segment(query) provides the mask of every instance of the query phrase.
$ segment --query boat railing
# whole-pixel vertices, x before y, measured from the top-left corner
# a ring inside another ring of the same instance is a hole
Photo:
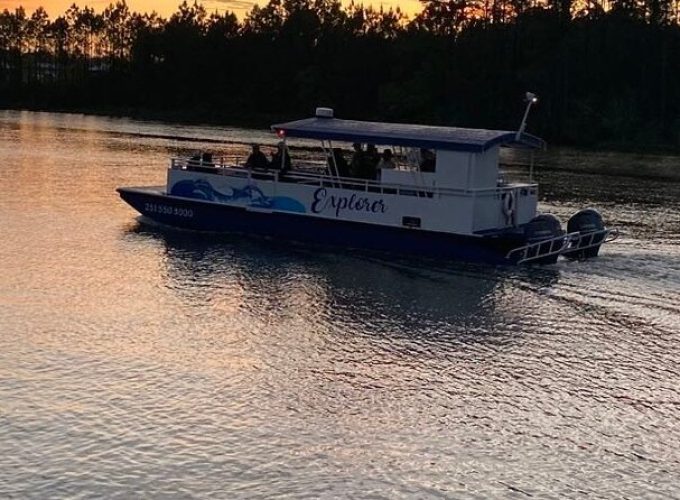
[[[539,260],[556,255],[561,255],[566,253],[585,250],[591,248],[613,241],[619,237],[619,231],[616,229],[604,229],[585,233],[576,232],[568,233],[551,238],[530,243],[526,245],[513,249],[506,254],[506,259],[515,263],[521,264]]]
[[[340,177],[316,172],[309,170],[300,170],[296,169],[285,173],[285,182],[312,185],[323,187],[348,189],[379,194],[391,194],[432,198],[443,196],[463,196],[467,197],[484,196],[501,196],[508,191],[516,195],[517,189],[535,189],[538,184],[510,184],[487,188],[475,188],[471,189],[433,186],[417,184],[383,183],[377,180],[348,177]],[[233,157],[210,161],[209,163],[185,158],[172,158],[170,169],[187,169],[222,175],[251,179],[270,179],[278,182],[283,181],[277,169],[250,169],[240,164],[241,157]],[[311,167],[318,169],[319,165],[315,164]]]
[[[212,156],[210,160],[205,160],[199,157],[177,157],[171,158],[171,169],[190,169],[200,167],[218,169],[228,168],[236,166],[239,166],[245,162],[245,158],[237,155],[227,155],[218,157]]]
[[[217,171],[224,169],[242,168],[246,169],[245,165],[247,157],[240,155],[226,155],[222,156],[212,156],[211,160],[207,161],[201,158],[177,157],[171,158],[171,169],[193,169],[197,167],[213,168]],[[319,171],[326,167],[326,162],[310,160],[300,160],[296,162],[296,169],[300,169],[303,171]]]
[[[506,254],[506,259],[519,264],[533,261],[560,254],[568,249],[571,239],[578,236],[579,232],[560,235],[556,237],[535,242],[513,249]]]
[[[577,237],[571,239],[568,251],[583,250],[591,248],[616,240],[621,235],[618,229],[614,228],[608,229],[606,228],[601,230],[581,233],[576,233]]]

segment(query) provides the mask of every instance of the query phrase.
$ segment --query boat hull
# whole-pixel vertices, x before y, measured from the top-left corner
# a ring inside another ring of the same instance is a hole
[[[145,217],[165,225],[192,230],[251,234],[285,240],[348,248],[358,248],[376,251],[457,260],[498,264],[513,263],[505,257],[510,250],[525,243],[517,234],[510,234],[503,236],[467,236],[422,230],[348,221],[239,206],[168,195],[160,188],[118,188],[121,198]]]

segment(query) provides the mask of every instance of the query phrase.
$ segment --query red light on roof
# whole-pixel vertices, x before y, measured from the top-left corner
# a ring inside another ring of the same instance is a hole
[[[284,138],[285,136],[285,130],[281,129],[280,128],[277,132],[277,136],[280,138]]]

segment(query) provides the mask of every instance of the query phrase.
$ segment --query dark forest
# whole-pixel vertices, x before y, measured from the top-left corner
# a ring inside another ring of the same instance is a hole
[[[546,3],[522,0],[470,0],[424,1],[422,11],[409,19],[398,10],[380,10],[359,5],[344,7],[336,0],[272,0],[264,7],[254,7],[242,21],[230,12],[209,14],[201,5],[182,3],[170,18],[132,12],[124,2],[113,4],[100,13],[74,5],[54,20],[42,8],[29,15],[21,8],[0,13],[0,107],[80,111],[218,123],[266,125],[272,120],[308,117],[317,105],[334,107],[337,117],[514,129],[522,116],[524,91],[533,90],[542,98],[531,119],[529,130],[559,144],[640,149],[656,147],[680,148],[680,0],[615,0],[605,3],[550,0]]]

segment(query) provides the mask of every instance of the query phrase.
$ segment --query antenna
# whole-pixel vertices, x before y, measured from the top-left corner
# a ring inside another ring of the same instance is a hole
[[[515,139],[516,141],[520,141],[522,135],[526,127],[526,122],[531,106],[537,102],[538,102],[538,97],[534,93],[530,92],[526,92],[525,97],[525,101],[527,104],[523,118],[519,128],[516,134]]]

